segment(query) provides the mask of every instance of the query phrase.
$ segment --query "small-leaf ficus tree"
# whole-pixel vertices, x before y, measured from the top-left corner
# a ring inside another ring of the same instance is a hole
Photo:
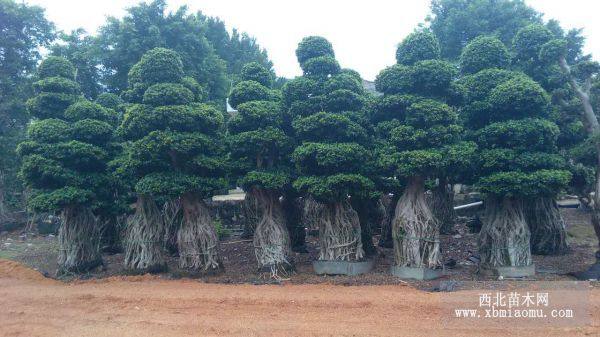
[[[111,200],[110,182],[106,167],[111,155],[110,146],[114,127],[117,120],[115,112],[84,99],[80,95],[78,85],[74,82],[75,70],[71,63],[61,57],[48,57],[38,68],[38,81],[34,84],[37,94],[27,102],[29,112],[35,118],[28,128],[27,140],[19,145],[18,151],[23,158],[21,175],[33,193],[29,201],[29,207],[35,211],[48,212],[60,212],[61,222],[59,234],[59,273],[86,271],[101,264],[100,243],[101,225],[98,215],[104,215],[107,207]]]
[[[217,237],[209,211],[203,200],[226,186],[224,179],[226,163],[223,154],[223,134],[224,118],[221,112],[210,106],[199,102],[205,99],[202,88],[195,80],[184,76],[182,61],[176,52],[162,48],[156,48],[147,52],[129,73],[129,89],[124,95],[130,103],[118,132],[129,143],[127,167],[137,179],[135,186],[137,197],[135,213],[130,219],[127,231],[125,265],[130,269],[157,271],[165,268],[163,248],[163,221],[155,200],[159,198],[166,200],[180,198],[183,215],[177,234],[177,243],[180,267],[195,272],[220,268]]]
[[[289,155],[293,146],[292,139],[284,132],[284,119],[280,93],[271,89],[273,79],[270,71],[256,62],[245,64],[241,72],[241,81],[233,87],[229,101],[232,107],[237,108],[237,113],[228,121],[229,139],[232,159],[236,160],[241,169],[239,183],[247,193],[246,202],[254,202],[258,207],[258,217],[253,237],[256,256],[260,270],[271,270],[274,274],[289,267],[292,262],[290,237],[287,226],[287,219],[280,200],[284,192],[291,187]]]
[[[284,104],[295,119],[292,124],[298,144],[291,157],[296,166],[298,177],[293,183],[294,187],[304,195],[314,199],[322,205],[317,222],[319,227],[320,260],[347,261],[361,260],[364,256],[360,224],[358,214],[351,206],[348,197],[360,197],[374,188],[373,182],[364,175],[365,168],[369,161],[370,153],[364,145],[368,139],[366,130],[360,123],[362,109],[364,104],[362,82],[357,73],[350,70],[342,70],[335,58],[333,49],[330,43],[322,37],[311,36],[305,38],[299,43],[296,54],[304,75],[290,81],[283,89]]]

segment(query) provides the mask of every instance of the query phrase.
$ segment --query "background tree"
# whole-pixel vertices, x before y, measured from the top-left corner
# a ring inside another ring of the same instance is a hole
[[[467,75],[460,80],[467,90],[466,103],[462,111],[465,120],[480,148],[476,169],[479,189],[485,193],[485,214],[479,240],[481,265],[485,267],[525,267],[531,265],[530,232],[525,218],[523,201],[544,198],[551,200],[567,185],[572,175],[565,169],[565,161],[557,152],[558,127],[549,120],[550,107],[548,95],[540,85],[524,74],[495,68],[502,66],[503,62],[490,63],[490,69],[481,69],[473,74],[463,70]],[[480,63],[476,59],[498,52],[499,41],[479,38],[466,48],[461,59],[462,64]],[[537,208],[538,216],[556,216],[558,210],[552,202],[549,207]]]
[[[183,212],[183,219],[177,234],[177,242],[180,260],[180,267],[194,271],[216,269],[220,267],[218,252],[218,241],[208,209],[203,200],[226,186],[223,179],[225,162],[223,156],[222,129],[224,120],[222,114],[211,106],[199,103],[203,99],[201,87],[195,80],[184,76],[183,64],[177,52],[162,48],[155,48],[146,53],[130,72],[131,99],[134,104],[128,108],[119,131],[126,141],[131,141],[127,166],[137,179],[135,189],[138,196],[136,211],[128,225],[125,263],[128,268],[154,271],[165,268],[162,250],[162,218],[154,200],[159,196],[167,199],[180,198]],[[141,100],[137,93],[142,93]]]
[[[438,41],[428,30],[417,30],[409,35],[398,47],[397,59],[400,63],[385,69],[378,75],[375,82],[377,90],[385,94],[380,99],[379,122],[376,127],[380,139],[386,140],[380,156],[381,165],[393,168],[393,174],[406,180],[406,186],[396,206],[393,222],[393,233],[395,260],[395,265],[421,268],[435,268],[441,265],[439,246],[439,222],[434,216],[425,199],[425,179],[444,176],[443,158],[452,154],[462,129],[458,124],[458,116],[455,110],[443,101],[451,101],[453,88],[452,83],[457,74],[453,66],[446,62],[438,60],[440,54]]]
[[[280,201],[285,191],[291,188],[289,156],[293,147],[292,139],[285,133],[283,125],[284,121],[279,93],[271,90],[273,78],[269,70],[255,62],[244,65],[241,72],[241,82],[234,86],[230,95],[230,104],[239,111],[231,118],[228,125],[230,136],[231,157],[243,166],[239,182],[247,194],[247,202],[255,202],[260,207],[258,222],[255,227],[254,238],[255,255],[260,269],[269,269],[274,273],[289,266],[292,262],[290,239],[287,227],[287,216]]]
[[[296,54],[304,75],[288,82],[284,87],[284,103],[289,109],[290,115],[295,117],[292,125],[299,144],[291,155],[299,176],[294,182],[294,187],[306,196],[311,197],[323,204],[318,222],[319,230],[320,260],[353,261],[362,259],[364,255],[360,224],[358,215],[348,202],[348,196],[358,197],[363,195],[374,188],[373,182],[364,175],[365,163],[368,163],[369,153],[362,144],[368,139],[366,131],[357,120],[363,117],[361,111],[363,104],[361,79],[355,72],[341,69],[335,58],[332,46],[327,40],[321,37],[312,36],[305,38],[299,43]]]
[[[108,150],[116,115],[96,104],[80,99],[78,85],[74,82],[75,70],[72,64],[63,58],[49,57],[41,63],[38,69],[38,80],[34,85],[37,95],[27,102],[29,112],[37,119],[30,124],[26,141],[20,144],[18,150],[23,159],[21,174],[28,187],[32,189],[32,197],[29,201],[29,207],[35,211],[54,212],[59,211],[62,221],[59,233],[59,272],[83,271],[93,268],[102,263],[100,251],[100,224],[95,214],[105,212],[111,199],[107,171],[107,164],[110,155]]]
[[[37,6],[30,6],[23,3],[18,4],[11,0],[0,0],[0,44],[1,48],[0,65],[0,220],[4,219],[11,207],[21,203],[19,195],[22,189],[21,182],[17,177],[17,172],[20,165],[19,158],[15,153],[16,145],[24,139],[26,125],[29,118],[24,102],[33,94],[31,84],[38,62],[41,58],[39,51],[41,47],[47,47],[54,38],[54,26],[45,18],[43,9]]]
[[[103,90],[101,84],[99,51],[98,51],[94,36],[86,35],[86,31],[80,28],[73,31],[69,34],[61,32],[59,35],[59,41],[53,44],[50,49],[51,55],[63,57],[70,61],[76,67],[76,74],[75,81],[79,84],[82,93],[87,99],[94,100]]]
[[[513,38],[519,29],[533,23],[541,23],[541,14],[525,4],[523,0],[476,0],[472,1],[456,0],[434,0],[431,4],[431,15],[426,19],[430,24],[430,28],[440,42],[441,56],[446,59],[455,60],[459,58],[464,47],[473,39],[481,35],[495,36],[506,45],[511,45]]]

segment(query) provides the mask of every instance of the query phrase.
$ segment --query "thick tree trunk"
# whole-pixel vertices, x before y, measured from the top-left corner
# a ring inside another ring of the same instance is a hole
[[[183,221],[177,235],[177,239],[179,254],[179,266],[184,269],[188,269],[192,271],[218,270],[221,266],[218,249],[219,243],[210,214],[209,210],[202,200],[196,196],[186,192],[181,198],[181,202],[183,213]]]
[[[530,245],[530,232],[525,219],[522,201],[507,197],[500,199],[490,196],[485,199],[485,208],[482,228],[479,235],[479,242],[480,264],[483,268],[496,267],[519,267],[528,266],[532,264]]]
[[[435,218],[440,225],[440,232],[443,234],[452,234],[456,219],[456,215],[454,209],[454,192],[451,185],[447,181],[445,178],[439,178],[439,181],[436,187],[432,190],[431,201],[431,209]]]
[[[290,238],[286,224],[282,206],[279,200],[278,194],[260,189],[252,189],[251,192],[258,201],[262,208],[261,212],[261,217],[255,229],[253,242],[257,261],[260,270],[271,270],[275,276],[276,271],[285,271],[292,264]]]
[[[302,214],[303,200],[292,196],[284,196],[282,203],[283,210],[287,225],[288,231],[290,235],[291,246],[293,252],[307,253],[305,237],[306,239],[306,233],[301,220]]]
[[[345,261],[355,261],[360,260],[364,257],[364,253],[362,245],[360,224],[358,215],[347,200],[343,200],[345,201],[323,204],[318,221],[319,230],[320,260]]]
[[[413,177],[409,179],[408,185],[403,194],[398,201],[395,211],[392,227],[394,244],[395,262],[397,266],[421,268],[436,268],[441,266],[439,236],[439,225],[433,215],[427,203],[424,193],[424,180],[420,177]]]
[[[385,248],[393,248],[393,244],[394,242],[392,232],[392,221],[393,223],[395,209],[400,196],[399,192],[394,194],[395,195],[385,194],[380,198],[380,207],[382,207],[384,211],[380,226],[381,227],[380,238],[378,245]]]
[[[101,235],[97,220],[89,208],[80,206],[67,206],[62,212],[61,216],[62,222],[59,231],[58,239],[59,243],[58,270],[59,274],[74,272],[82,272],[90,270],[102,264],[102,260],[100,247],[101,243]]]
[[[534,199],[528,200],[524,208],[526,220],[531,233],[531,249],[533,254],[546,255],[558,255],[566,253],[568,250],[566,230],[564,221],[561,215],[557,204],[554,198],[546,197],[540,197]]]
[[[154,200],[150,197],[140,195],[137,200],[135,213],[129,217],[127,227],[126,239],[124,243],[125,257],[124,264],[127,269],[143,272],[158,272],[166,270],[166,266],[163,249],[164,227],[162,216]]]

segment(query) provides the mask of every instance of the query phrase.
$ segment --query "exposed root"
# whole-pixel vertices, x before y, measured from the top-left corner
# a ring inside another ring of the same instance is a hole
[[[437,186],[432,190],[430,208],[432,210],[434,217],[440,225],[440,232],[444,234],[449,234],[452,232],[454,224],[455,224],[456,216],[454,209],[454,193],[450,184],[449,185],[445,179],[439,179]]]
[[[285,222],[285,218],[282,207],[277,194],[260,189],[253,189],[251,192],[263,208],[260,213],[262,214],[261,218],[255,230],[254,237],[254,246],[256,258],[260,269],[268,267],[277,275],[277,270],[291,264],[291,250],[289,233]]]
[[[318,220],[319,230],[320,260],[347,261],[355,261],[360,260],[364,257],[364,253],[362,245],[360,224],[357,212],[353,209],[348,201],[345,200],[341,202],[329,203],[323,205]]]
[[[185,193],[181,198],[181,202],[183,210],[183,222],[177,234],[177,240],[179,252],[179,266],[184,269],[196,271],[218,270],[221,266],[218,250],[219,243],[210,214],[209,209],[201,199],[189,193]]]
[[[492,196],[488,196],[485,201],[485,208],[482,228],[479,235],[479,240],[480,266],[484,268],[492,267],[525,266],[531,265],[532,261],[530,247],[530,232],[525,219],[522,202],[516,199],[505,197],[501,199]]]
[[[395,213],[392,225],[392,231],[394,243],[395,264],[399,266],[422,268],[436,268],[441,266],[440,256],[439,231],[439,225],[429,207],[426,201],[424,193],[424,183],[421,177],[414,177],[409,180],[408,185],[399,200],[396,206]]]
[[[303,198],[304,203],[302,211],[302,219],[301,221],[304,226],[310,230],[313,231],[319,230],[319,220],[321,212],[323,211],[324,205],[316,200],[310,196],[306,196],[308,197]]]
[[[164,203],[161,213],[163,218],[164,228],[164,237],[163,241],[165,250],[172,254],[176,254],[178,249],[177,242],[177,235],[178,231],[181,226],[183,219],[183,214],[182,209],[181,202],[180,198],[176,198]]]
[[[102,264],[101,249],[101,230],[99,225],[97,219],[89,208],[80,206],[67,206],[62,212],[61,216],[62,220],[58,237],[60,247],[58,256],[59,274],[74,272],[82,272],[90,270]]]
[[[525,217],[531,233],[531,247],[532,253],[542,255],[557,255],[566,253],[568,250],[566,230],[564,221],[561,215],[556,202],[553,198],[545,197],[541,197],[526,201],[525,208]]]
[[[158,272],[166,270],[166,265],[163,250],[164,224],[159,210],[154,200],[148,196],[139,196],[136,205],[136,211],[133,215],[129,217],[127,226],[126,239],[124,243],[125,255],[124,264],[126,268],[146,272]]]

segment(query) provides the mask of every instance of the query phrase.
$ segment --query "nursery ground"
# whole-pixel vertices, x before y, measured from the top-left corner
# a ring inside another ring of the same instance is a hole
[[[597,244],[590,222],[589,213],[577,209],[561,209],[567,225],[571,250],[568,254],[557,256],[534,256],[538,274],[529,280],[574,280],[570,273],[583,270],[594,261],[594,254]],[[286,283],[297,284],[311,284],[324,283],[342,285],[382,285],[408,283],[391,276],[388,271],[394,258],[392,250],[378,247],[377,265],[374,271],[369,274],[349,277],[343,276],[318,276],[313,273],[311,262],[318,257],[317,237],[308,236],[308,253],[294,255],[297,272],[284,277]],[[31,233],[12,232],[0,234],[0,257],[18,261],[50,277],[54,277],[56,270],[57,240],[55,236],[49,235],[42,236]],[[472,254],[476,254],[476,234],[471,233],[465,224],[460,223],[456,227],[458,232],[453,235],[442,235],[442,254],[445,262],[456,262],[455,266],[446,268],[448,275],[441,280],[459,280],[457,288],[465,288],[497,282],[494,277],[478,274],[476,264],[469,259]],[[261,284],[274,282],[262,274],[257,273],[257,266],[251,241],[232,238],[221,243],[221,247],[224,269],[222,273],[215,275],[201,275],[201,281],[211,283],[242,283]],[[100,278],[126,274],[122,266],[123,254],[104,255],[106,267],[78,277],[83,279]],[[177,257],[169,257],[169,272],[159,275],[158,278],[169,279],[189,276],[177,269]],[[424,290],[435,288],[439,281],[422,282],[408,281],[411,285]]]

